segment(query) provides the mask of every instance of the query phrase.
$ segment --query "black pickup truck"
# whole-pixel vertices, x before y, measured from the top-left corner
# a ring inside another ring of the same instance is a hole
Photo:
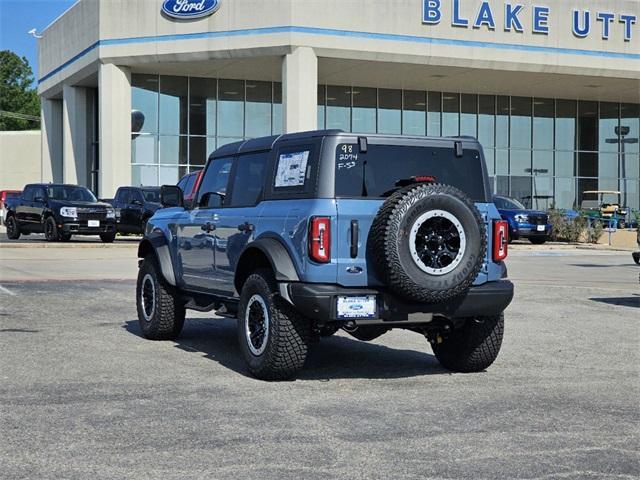
[[[21,234],[38,233],[44,233],[47,241],[69,241],[73,235],[99,235],[103,242],[110,243],[114,241],[116,234],[115,210],[107,203],[99,202],[90,190],[82,186],[59,184],[30,184],[25,186],[22,195],[10,199],[7,203],[7,212],[6,223],[7,235],[9,239],[19,239]]]
[[[120,233],[144,234],[147,222],[158,209],[162,208],[160,201],[160,187],[119,187],[113,200],[105,200],[113,206],[116,212],[117,230]]]

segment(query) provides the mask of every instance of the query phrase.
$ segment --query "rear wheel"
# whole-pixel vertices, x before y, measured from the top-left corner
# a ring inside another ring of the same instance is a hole
[[[6,222],[7,232],[7,236],[11,240],[18,240],[20,237],[20,227],[18,227],[18,222],[16,221],[16,217],[12,216],[8,217]]]
[[[271,270],[260,270],[248,277],[241,291],[238,314],[237,331],[240,348],[251,373],[259,379],[268,380],[283,380],[293,378],[304,365],[311,336],[311,322],[276,294],[276,283]]]
[[[6,231],[8,239],[16,240],[20,238],[21,233],[16,220],[12,214],[6,221]]]
[[[182,330],[185,318],[185,308],[177,291],[171,286],[166,283],[159,273],[159,268],[154,256],[147,256],[143,261],[138,274],[136,294],[136,299],[139,325],[144,336],[152,340],[170,340],[176,338]]]
[[[504,314],[495,316],[471,318],[467,320],[463,326],[455,330],[446,338],[436,337],[432,344],[433,352],[443,367],[456,372],[478,372],[486,369],[494,362],[498,355],[501,347],[504,329]]]

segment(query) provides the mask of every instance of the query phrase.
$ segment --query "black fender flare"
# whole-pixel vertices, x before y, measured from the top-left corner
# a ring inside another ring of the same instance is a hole
[[[290,254],[286,247],[278,240],[268,237],[262,237],[248,244],[241,253],[238,262],[239,267],[243,264],[243,260],[257,251],[263,254],[267,259],[274,273],[276,281],[281,282],[299,282],[300,278]],[[239,274],[242,275],[242,269],[236,267],[234,282],[238,291],[241,289]]]
[[[176,275],[173,263],[169,242],[164,233],[154,230],[139,243],[138,250],[138,258],[144,258],[151,253],[155,254],[157,260],[161,270],[161,273],[166,282],[173,286],[177,286]]]

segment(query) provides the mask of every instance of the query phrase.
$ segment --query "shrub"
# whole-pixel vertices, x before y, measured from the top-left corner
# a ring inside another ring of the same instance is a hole
[[[587,225],[587,219],[580,215],[570,220],[566,215],[566,212],[562,210],[551,210],[548,217],[552,228],[551,240],[556,241],[575,243],[581,239]]]
[[[590,225],[586,233],[586,239],[587,243],[596,244],[602,235],[604,231],[604,227],[603,223],[599,220],[594,220]]]

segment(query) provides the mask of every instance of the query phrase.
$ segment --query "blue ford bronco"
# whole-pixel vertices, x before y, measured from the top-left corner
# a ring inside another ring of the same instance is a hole
[[[482,148],[473,137],[435,138],[351,134],[334,129],[254,139],[222,146],[211,155],[194,201],[185,208],[180,187],[166,185],[160,190],[163,207],[149,220],[138,254],[140,259],[136,298],[139,323],[144,336],[155,341],[176,338],[183,327],[186,309],[216,311],[217,315],[236,318],[240,349],[251,373],[262,380],[291,379],[304,365],[309,345],[342,329],[359,340],[371,341],[394,327],[424,334],[441,364],[452,371],[467,372],[482,371],[494,362],[501,346],[504,326],[503,312],[513,298],[513,285],[506,277],[508,228],[493,203]]]

